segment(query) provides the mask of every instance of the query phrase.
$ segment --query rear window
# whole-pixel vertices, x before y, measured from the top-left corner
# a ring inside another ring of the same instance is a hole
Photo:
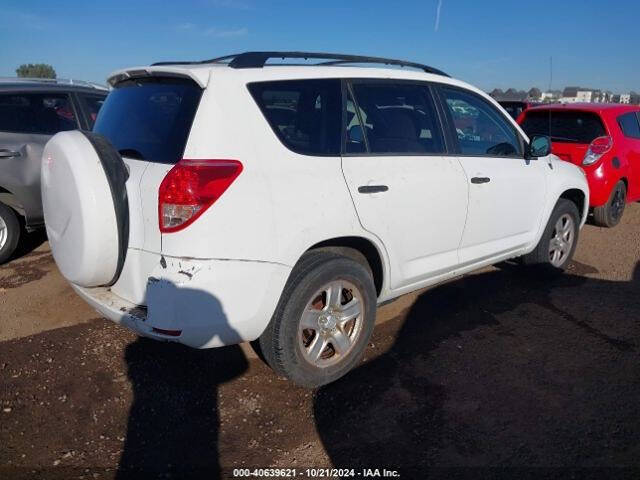
[[[341,85],[339,79],[328,79],[326,80],[306,80],[263,82],[250,84],[248,88],[275,133],[286,147],[295,152],[310,155],[339,155],[341,134]]]
[[[201,97],[202,91],[196,83],[188,79],[176,78],[151,77],[147,78],[126,80],[117,84],[100,109],[93,131],[106,136],[123,156],[156,162],[172,164],[177,163],[182,157],[194,117]]]
[[[631,138],[640,139],[640,126],[638,122],[639,120],[635,112],[629,112],[629,113],[622,115],[618,117],[618,123],[625,136]]]
[[[74,110],[68,95],[63,94],[22,93],[24,94],[6,94],[0,95],[0,131],[19,133],[52,135],[61,131],[73,130],[78,128]]]
[[[574,111],[537,110],[539,111],[528,111],[521,125],[524,131],[530,138],[534,135],[547,135],[551,137],[552,141],[561,142],[589,144],[596,138],[607,134],[599,115],[591,112]]]

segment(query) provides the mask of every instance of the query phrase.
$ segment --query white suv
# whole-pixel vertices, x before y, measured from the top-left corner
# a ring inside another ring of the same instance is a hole
[[[101,110],[93,132],[72,131],[57,134],[47,145],[43,155],[42,189],[47,230],[55,261],[77,292],[105,316],[145,336],[203,349],[256,340],[265,359],[277,372],[304,386],[319,386],[341,377],[358,363],[373,329],[377,305],[406,293],[503,260],[522,256],[522,262],[562,270],[571,258],[588,209],[588,186],[580,169],[551,155],[548,137],[528,138],[510,116],[483,92],[428,66],[388,59],[294,52],[253,52],[201,62],[174,62],[118,71],[108,79],[113,88]],[[324,60],[310,65],[283,64],[285,58]],[[378,64],[376,68],[361,68],[363,63]]]

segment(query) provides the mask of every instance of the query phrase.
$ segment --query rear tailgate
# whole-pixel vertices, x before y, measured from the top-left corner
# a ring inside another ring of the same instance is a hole
[[[563,160],[570,162],[576,165],[581,165],[590,144],[561,142],[553,141],[552,144],[552,153],[554,154]]]
[[[129,168],[127,187],[129,203],[129,240],[127,257],[120,277],[112,289],[119,296],[135,304],[145,304],[146,282],[153,268],[158,264],[162,248],[158,217],[158,192],[160,184],[167,173],[182,157],[196,111],[199,105],[203,90],[200,79],[190,77],[188,70],[180,76],[174,69],[170,72],[150,72],[137,70],[117,74],[110,79],[113,88],[99,113],[93,130],[107,137],[121,155]]]
[[[191,126],[202,92],[200,86],[190,78],[172,76],[164,77],[159,74],[136,77],[127,77],[114,84],[114,89],[108,97],[96,121],[94,131],[107,137],[120,153],[130,168],[130,178],[127,185],[130,201],[130,236],[129,247],[157,253],[161,252],[161,237],[158,225],[158,188],[165,175],[182,157]]]
[[[546,109],[534,109],[525,111],[520,122],[523,129],[530,138],[534,135],[547,135],[551,137],[552,143],[552,152],[560,158],[580,166],[590,144],[595,138],[608,134],[604,123],[598,113],[590,111],[566,107]]]

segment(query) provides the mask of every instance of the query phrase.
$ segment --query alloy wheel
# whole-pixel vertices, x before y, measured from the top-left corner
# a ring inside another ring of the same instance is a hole
[[[0,218],[0,251],[4,247],[7,241],[8,237],[8,228],[3,218],[1,216]]]
[[[324,368],[335,364],[346,358],[353,349],[363,329],[363,294],[351,283],[344,280],[335,280],[325,285],[317,292],[313,296],[306,306],[300,319],[298,331],[299,346],[306,361],[317,367]]]
[[[625,206],[625,201],[626,201],[624,189],[620,186],[614,191],[614,196],[612,200],[610,210],[612,219],[615,221],[619,220],[621,216]]]
[[[549,259],[551,264],[556,267],[560,267],[564,264],[572,249],[575,238],[575,222],[571,215],[565,213],[559,217],[555,225],[549,246]]]

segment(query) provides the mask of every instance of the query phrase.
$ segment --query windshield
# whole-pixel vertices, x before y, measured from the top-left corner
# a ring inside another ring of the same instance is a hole
[[[579,111],[567,111],[540,110],[536,111],[529,111],[526,115],[521,125],[526,134],[531,138],[534,135],[547,135],[551,137],[552,141],[560,142],[579,143],[589,144],[596,138],[607,134],[600,118],[597,114],[591,112]]]
[[[148,78],[126,80],[117,84],[115,88],[108,96],[98,115],[93,131],[103,135],[108,138],[115,147],[123,156],[162,163],[174,164],[181,159],[202,91],[192,80],[178,78],[169,78],[147,77]]]

